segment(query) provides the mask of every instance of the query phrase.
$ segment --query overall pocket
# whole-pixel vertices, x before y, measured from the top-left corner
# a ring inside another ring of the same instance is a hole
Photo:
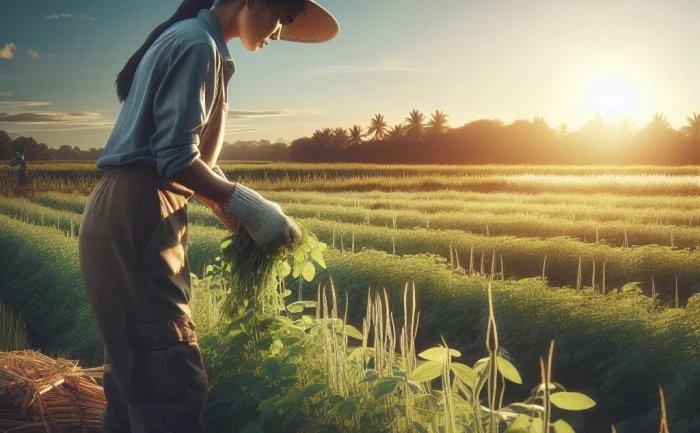
[[[190,318],[183,316],[174,319],[154,322],[126,322],[128,356],[128,365],[126,399],[130,401],[172,401],[199,394],[206,394],[207,380],[202,364],[201,356],[197,342],[194,324]]]
[[[142,265],[151,272],[164,272],[170,275],[178,274],[184,265],[188,241],[188,234],[187,199],[183,196],[163,188],[156,187],[149,181],[144,192],[143,201],[138,219],[134,223],[134,233],[136,248]]]

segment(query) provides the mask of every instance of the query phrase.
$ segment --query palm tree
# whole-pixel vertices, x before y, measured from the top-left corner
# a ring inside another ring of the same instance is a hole
[[[353,125],[353,126],[349,131],[349,138],[348,143],[351,145],[358,145],[362,143],[362,139],[366,134],[363,133],[363,128],[359,125]]]
[[[539,129],[545,130],[550,128],[543,116],[534,116],[533,119],[532,124]]]
[[[333,130],[333,138],[338,141],[343,143],[347,142],[348,137],[349,139],[348,132],[346,129],[342,127],[338,127]]]
[[[372,119],[370,128],[368,130],[367,135],[374,135],[374,139],[380,140],[384,138],[387,133],[388,123],[384,119],[384,115],[380,114],[376,114],[374,118]]]
[[[621,136],[629,138],[634,134],[635,127],[633,121],[627,116],[625,116],[620,119],[619,125],[619,129]]]
[[[557,137],[562,138],[568,135],[570,131],[568,124],[564,123],[561,123],[557,128]]]
[[[428,122],[427,127],[429,132],[444,133],[448,131],[449,127],[447,118],[450,117],[447,115],[443,113],[445,112],[436,110],[431,116],[431,120]]]
[[[405,131],[405,125],[401,124],[399,124],[392,127],[390,128],[387,134],[388,138],[393,139],[398,139],[404,137]]]
[[[658,131],[662,130],[669,129],[671,126],[666,117],[661,113],[654,113],[652,117],[652,121],[647,124],[647,127],[652,130]]]
[[[412,137],[417,138],[421,138],[424,132],[424,127],[425,115],[418,110],[415,109],[410,112],[408,117],[404,120],[407,122],[406,129],[406,134]]]
[[[692,117],[688,116],[687,119],[688,125],[682,127],[680,131],[689,138],[693,139],[694,138],[700,138],[700,115],[693,113]]]

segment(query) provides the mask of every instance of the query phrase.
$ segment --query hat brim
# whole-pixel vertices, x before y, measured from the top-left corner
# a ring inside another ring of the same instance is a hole
[[[302,10],[294,20],[289,24],[282,26],[280,33],[279,39],[292,42],[313,43],[319,43],[328,41],[336,37],[339,32],[339,24],[333,15],[319,4],[312,0],[306,0]]]

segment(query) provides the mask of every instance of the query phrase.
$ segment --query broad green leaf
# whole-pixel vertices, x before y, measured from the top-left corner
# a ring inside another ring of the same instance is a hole
[[[527,415],[522,414],[516,418],[516,420],[511,423],[505,431],[504,433],[529,433],[530,417]]]
[[[374,396],[375,399],[378,399],[384,396],[393,392],[396,387],[397,382],[393,381],[379,381],[375,387]]]
[[[424,382],[432,380],[440,376],[442,372],[442,364],[439,362],[431,361],[427,361],[416,368],[413,374],[412,380],[416,382]]]
[[[303,312],[305,307],[301,304],[297,303],[292,303],[294,304],[290,304],[286,307],[289,312],[294,314]]]
[[[444,362],[445,355],[447,351],[444,347],[435,347],[426,350],[419,354],[418,356],[424,359],[441,363]],[[449,349],[449,352],[452,357],[460,357],[461,353],[453,349]]]
[[[279,395],[275,395],[273,396],[268,398],[261,401],[257,408],[258,411],[261,411],[269,407],[273,406],[274,403],[282,397]]]
[[[319,384],[312,384],[308,386],[304,389],[302,394],[304,398],[307,398],[312,396],[324,390],[328,387],[327,384],[321,383],[317,383]]]
[[[309,246],[312,250],[314,250],[318,248],[318,242],[315,238],[314,236],[307,236],[305,240],[305,244]]]
[[[515,366],[507,360],[497,355],[497,367],[499,372],[507,379],[513,382],[518,384],[522,384],[522,380],[520,375]]]
[[[322,252],[323,250],[324,252],[327,248],[327,244],[319,241],[318,243],[318,247],[317,249]]]
[[[322,268],[326,269],[326,264],[323,257],[322,253],[318,250],[314,250],[311,252],[311,256]]]
[[[312,281],[315,275],[315,267],[312,262],[307,262],[304,266],[302,271],[302,275],[305,280],[310,282],[311,281]]]
[[[355,402],[350,400],[346,400],[336,404],[331,411],[339,414],[343,416],[350,416],[357,411],[357,406]]]
[[[279,372],[280,376],[285,377],[289,377],[295,375],[297,371],[297,369],[296,365],[292,364],[288,364],[284,366],[279,370]]]
[[[584,394],[572,392],[559,392],[551,395],[550,399],[553,404],[562,409],[576,411],[590,409],[596,405],[595,401],[594,401]]]
[[[476,376],[473,369],[466,365],[459,363],[451,363],[450,366],[451,369],[454,373],[463,383],[471,388],[473,388],[476,378]]]
[[[413,425],[415,430],[419,433],[429,433],[429,432],[422,424],[417,421],[414,421]]]
[[[291,272],[291,267],[286,259],[280,263],[278,272],[279,272],[281,278],[287,277]]]
[[[206,337],[199,341],[199,344],[200,348],[204,349],[208,349],[215,346],[219,344],[219,338],[215,335],[210,335]]]
[[[308,315],[302,315],[302,322],[308,324],[312,324],[314,320],[314,319],[312,316]]]
[[[209,273],[213,271],[214,269],[215,268],[211,265],[207,265],[206,268],[206,273]]]
[[[552,424],[552,428],[553,428],[555,433],[575,433],[574,429],[565,421],[565,420],[561,419]]]
[[[356,328],[351,325],[346,324],[344,328],[345,332],[345,334],[351,337],[359,340],[363,340],[364,337],[362,333]]]
[[[293,278],[298,278],[298,277],[302,272],[307,262],[305,261],[298,261],[300,262],[295,261],[295,263],[292,274]]]
[[[302,392],[299,390],[293,390],[279,400],[274,403],[274,406],[281,406],[289,404],[294,404],[302,400]]]
[[[225,249],[231,245],[232,241],[232,239],[227,239],[221,244],[221,248],[222,250]]]
[[[260,425],[256,423],[251,422],[242,427],[239,433],[264,433],[264,431]]]
[[[640,282],[631,282],[626,284],[621,288],[621,293],[626,293],[632,291],[638,292],[641,293],[642,289],[638,285],[642,283]]]
[[[271,358],[269,358],[264,361],[264,370],[266,375],[276,380],[279,376],[281,367],[278,360]]]

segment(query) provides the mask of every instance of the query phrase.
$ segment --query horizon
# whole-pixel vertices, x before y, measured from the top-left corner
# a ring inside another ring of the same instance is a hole
[[[417,0],[390,0],[380,3],[357,0],[350,6],[338,0],[321,1],[340,21],[341,32],[333,42],[315,45],[274,42],[260,53],[247,53],[236,39],[228,43],[237,68],[229,86],[230,108],[225,139],[229,143],[252,140],[290,141],[327,127],[367,126],[376,113],[384,114],[389,125],[401,124],[413,108],[427,115],[439,109],[449,115],[449,125],[456,128],[474,120],[498,118],[505,123],[542,116],[552,128],[564,122],[574,132],[600,112],[609,121],[626,115],[638,128],[648,122],[656,111],[664,114],[674,129],[683,127],[689,115],[700,110],[692,95],[700,95],[700,85],[692,74],[700,65],[700,59],[686,53],[693,48],[693,24],[700,16],[700,4],[691,0],[649,1],[644,9],[631,0],[616,1],[614,5],[597,0],[582,5],[571,1],[536,0],[526,5],[521,3],[443,0],[415,13],[422,3]],[[52,1],[40,0],[31,4],[13,4],[0,21],[0,127],[13,137],[30,136],[55,148],[65,143],[83,149],[104,147],[120,108],[114,86],[116,74],[154,28],[172,14],[180,2],[160,0],[146,4],[134,0],[102,5],[84,0],[67,0],[58,6]]]

